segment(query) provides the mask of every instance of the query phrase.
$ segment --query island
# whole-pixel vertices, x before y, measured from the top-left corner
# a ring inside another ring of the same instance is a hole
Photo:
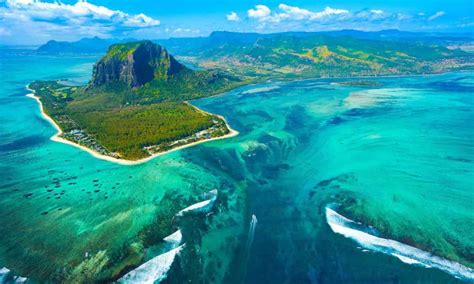
[[[66,81],[35,81],[28,86],[34,98],[40,103],[42,114],[54,124],[59,132],[51,139],[80,147],[100,158],[125,164],[136,164],[147,160],[160,154],[206,141],[234,136],[238,133],[231,129],[223,117],[205,112],[190,104],[188,100],[215,95],[244,84],[243,80],[215,70],[193,70],[180,63],[164,48],[149,41],[140,41],[110,46],[106,55],[94,65],[92,78],[86,86],[72,86]]]

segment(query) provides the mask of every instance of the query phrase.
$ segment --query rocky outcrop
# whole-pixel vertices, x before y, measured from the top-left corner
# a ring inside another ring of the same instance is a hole
[[[98,62],[94,66],[92,79],[90,83],[90,87],[97,87],[110,82],[117,81],[125,83],[132,88],[141,86],[154,79],[162,80],[166,80],[171,76],[187,68],[175,60],[173,56],[168,53],[166,49],[149,41],[112,45],[109,49],[107,54]]]

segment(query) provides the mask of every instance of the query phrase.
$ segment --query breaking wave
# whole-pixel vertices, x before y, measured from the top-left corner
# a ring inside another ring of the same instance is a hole
[[[474,281],[474,270],[456,262],[445,259],[419,249],[394,240],[378,237],[367,232],[369,228],[364,229],[362,225],[347,218],[339,214],[331,208],[326,207],[326,220],[333,232],[340,234],[355,241],[366,249],[394,256],[404,263],[421,266],[429,268],[436,268],[446,272],[460,279],[470,281]]]
[[[137,283],[150,284],[161,281],[166,278],[168,270],[169,270],[177,254],[181,251],[184,246],[184,244],[162,254],[157,256],[146,262],[137,268],[131,271],[122,277],[118,282],[121,283]]]
[[[197,203],[183,209],[176,214],[176,216],[180,217],[188,213],[208,213],[212,208],[217,198],[218,191],[215,189],[207,193],[208,196],[210,196],[210,199],[200,202]]]
[[[168,251],[153,258],[126,274],[118,280],[118,283],[146,283],[158,283],[167,277],[167,274],[172,265],[175,258],[181,251],[184,248],[185,244],[180,245],[182,241],[182,231],[179,229],[162,240],[167,243],[171,249]],[[215,189],[206,193],[204,197],[209,199],[197,203],[183,209],[176,214],[177,217],[181,217],[189,213],[208,213],[212,208],[217,199],[218,191]]]
[[[152,283],[159,282],[166,278],[168,272],[172,265],[177,254],[183,249],[185,245],[180,245],[182,238],[182,234],[180,230],[177,231],[162,240],[166,242],[171,245],[171,249],[165,253],[159,255],[144,263],[138,267],[128,273],[118,280],[119,283]]]
[[[14,275],[8,268],[4,267],[0,268],[0,284],[9,283],[15,283],[13,284],[21,283],[25,283],[29,280],[27,278],[19,276]]]
[[[182,234],[180,230],[178,230],[172,234],[168,236],[163,239],[164,241],[169,243],[176,247],[177,246],[181,243],[182,239]]]

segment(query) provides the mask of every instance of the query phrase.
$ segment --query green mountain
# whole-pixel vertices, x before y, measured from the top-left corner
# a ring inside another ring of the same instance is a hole
[[[239,79],[229,75],[222,71],[212,70],[192,70],[181,64],[164,48],[149,41],[141,41],[128,43],[111,45],[105,56],[94,65],[92,78],[87,89],[87,93],[115,93],[114,99],[122,98],[121,104],[147,104],[168,101],[181,101],[214,95],[244,83]]]
[[[117,44],[110,47],[108,53],[98,62],[94,66],[92,79],[90,84],[93,88],[110,82],[119,81],[124,83],[131,87],[140,87],[153,80],[160,80],[165,81],[169,78],[187,70],[185,66],[181,64],[162,47],[149,41],[137,42],[123,44]]]
[[[84,38],[74,42],[60,41],[51,40],[44,44],[39,47],[36,51],[41,54],[78,54],[76,53],[85,54],[89,54],[102,53],[106,52],[110,45],[116,43],[123,42],[126,40],[112,39],[102,39],[98,37],[91,38]]]
[[[330,33],[315,33],[293,32],[274,34],[250,34],[223,32],[215,32],[206,40],[200,39],[193,49],[188,40],[172,39],[161,42],[187,61],[204,68],[216,68],[241,76],[278,79],[286,79],[320,77],[355,76],[397,75],[435,73],[461,69],[472,68],[474,55],[459,49],[448,48],[449,44],[459,44],[473,39],[467,36],[444,36],[409,33],[397,31],[386,31],[369,33],[347,30]]]
[[[230,133],[223,118],[200,111],[184,101],[217,94],[246,83],[221,71],[192,70],[181,64],[162,47],[149,41],[111,45],[106,55],[95,64],[92,78],[87,86],[67,86],[58,81],[36,81],[29,86],[41,100],[47,114],[53,118],[63,131],[62,137],[90,148],[102,154],[121,159],[135,160],[197,141],[221,136]]]
[[[260,40],[264,39],[280,37],[293,38],[323,37],[338,38],[340,42],[344,42],[345,38],[376,41],[393,42],[404,44],[419,44],[445,46],[456,46],[471,45],[474,40],[474,33],[438,33],[432,32],[428,33],[416,32],[410,32],[395,30],[370,31],[370,32],[354,30],[341,30],[339,31],[307,32],[287,32],[268,34],[231,32],[223,31],[217,31],[213,32],[207,37],[183,38],[175,38],[155,40],[153,41],[165,47],[177,56],[183,56],[196,55],[215,48],[222,48],[226,45],[230,45],[243,46],[243,44],[253,44]]]

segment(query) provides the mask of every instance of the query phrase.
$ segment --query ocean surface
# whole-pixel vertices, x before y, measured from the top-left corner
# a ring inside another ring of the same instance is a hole
[[[32,282],[81,282],[138,279],[144,275],[168,283],[357,283],[441,283],[474,282],[474,73],[451,73],[442,75],[369,79],[372,84],[345,84],[356,79],[320,79],[291,82],[272,82],[240,88],[220,96],[194,101],[195,106],[224,116],[239,135],[229,139],[211,142],[167,154],[140,165],[124,166],[97,159],[80,149],[49,140],[56,130],[40,115],[38,104],[27,96],[25,86],[33,80],[68,79],[73,83],[87,83],[97,56],[71,57],[35,55],[29,51],[1,49],[0,65],[0,282],[20,276]]]

